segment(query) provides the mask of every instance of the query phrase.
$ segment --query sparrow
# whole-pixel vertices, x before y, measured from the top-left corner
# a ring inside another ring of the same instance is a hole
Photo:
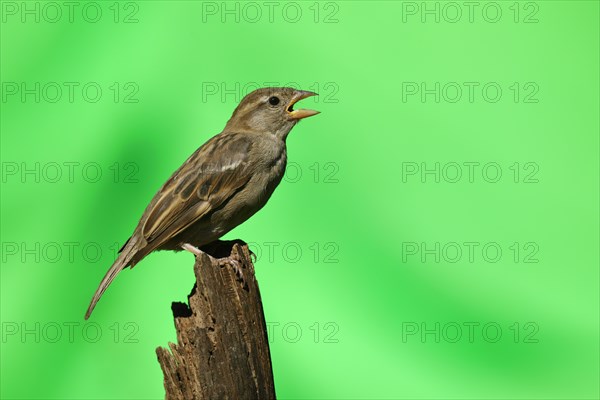
[[[196,255],[202,254],[199,248],[217,240],[232,229],[244,222],[264,206],[283,177],[287,162],[286,139],[290,131],[301,119],[318,114],[315,110],[293,108],[298,101],[318,94],[286,87],[257,89],[245,96],[236,108],[221,133],[211,138],[193,153],[172,175],[154,196],[145,210],[132,235],[122,247],[117,258],[102,280],[92,299],[85,315],[87,321],[101,296],[120,271],[136,264],[150,253],[157,250],[189,251]]]

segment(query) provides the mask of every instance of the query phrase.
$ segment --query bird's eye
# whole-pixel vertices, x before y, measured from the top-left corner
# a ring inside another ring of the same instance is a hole
[[[274,106],[279,104],[280,100],[278,97],[273,96],[268,99],[268,101],[269,103]]]

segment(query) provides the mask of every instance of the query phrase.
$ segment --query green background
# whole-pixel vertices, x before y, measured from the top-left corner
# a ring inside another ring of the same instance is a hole
[[[289,173],[263,211],[226,236],[252,242],[270,335],[276,390],[281,399],[379,398],[420,399],[595,399],[599,398],[598,147],[599,6],[597,1],[478,2],[470,22],[466,5],[440,2],[355,1],[276,3],[271,20],[264,4],[181,1],[96,2],[103,15],[94,24],[96,6],[78,2],[71,23],[65,7],[55,23],[55,10],[36,2],[2,2],[1,53],[2,260],[1,277],[1,397],[8,399],[158,399],[164,396],[162,374],[154,350],[175,339],[170,302],[185,299],[193,283],[191,254],[158,252],[118,277],[86,324],[82,318],[92,293],[158,187],[197,147],[222,129],[246,87],[291,84],[321,93],[321,97],[302,101],[323,113],[296,126],[288,139]],[[39,23],[21,7],[39,8]],[[439,9],[439,22],[422,8]],[[65,85],[75,85],[72,100]],[[455,23],[456,4],[463,14]],[[471,99],[465,81],[475,89]],[[103,92],[95,101],[94,86]]]

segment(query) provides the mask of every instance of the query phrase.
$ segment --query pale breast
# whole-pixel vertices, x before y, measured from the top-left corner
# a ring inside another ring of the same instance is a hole
[[[253,168],[254,172],[248,183],[228,201],[224,207],[213,214],[211,221],[215,223],[213,227],[215,234],[223,235],[248,219],[265,205],[284,176],[287,162],[286,146],[279,138],[262,136],[252,147]]]

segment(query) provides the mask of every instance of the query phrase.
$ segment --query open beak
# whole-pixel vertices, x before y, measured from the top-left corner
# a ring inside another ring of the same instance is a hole
[[[316,93],[308,91],[303,91],[299,90],[295,92],[295,93],[286,110],[290,118],[299,120],[308,117],[321,113],[319,111],[307,109],[302,109],[294,110],[293,107],[297,102],[301,100],[309,97],[319,95]]]

